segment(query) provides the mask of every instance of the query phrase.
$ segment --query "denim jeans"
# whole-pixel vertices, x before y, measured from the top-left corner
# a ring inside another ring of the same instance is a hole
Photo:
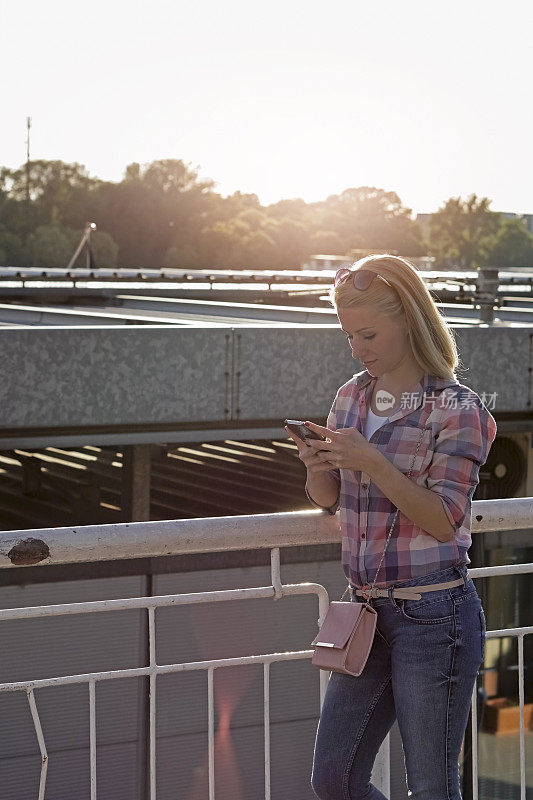
[[[381,744],[397,718],[403,745],[407,784],[410,800],[460,800],[459,759],[477,673],[484,659],[486,625],[482,606],[472,579],[467,577],[467,565],[458,565],[405,582],[400,586],[412,586],[443,582],[463,577],[463,585],[422,593],[420,600],[401,600],[390,596],[368,600],[378,613],[375,637],[366,665],[360,676],[331,672],[316,734],[311,781],[313,791],[320,800],[384,800],[384,796],[370,781],[374,761]],[[362,597],[354,593],[351,599],[361,603]]]

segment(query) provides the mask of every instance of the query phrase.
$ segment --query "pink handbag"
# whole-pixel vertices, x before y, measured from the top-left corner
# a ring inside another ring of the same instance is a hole
[[[319,632],[311,643],[315,648],[311,663],[318,668],[358,676],[362,673],[373,644],[377,620],[377,612],[368,602],[344,601],[331,601]],[[382,556],[371,589],[375,584],[398,513],[397,509],[389,531]],[[415,458],[422,440],[424,430],[423,428],[407,476],[410,477]],[[350,587],[349,583],[342,597]]]

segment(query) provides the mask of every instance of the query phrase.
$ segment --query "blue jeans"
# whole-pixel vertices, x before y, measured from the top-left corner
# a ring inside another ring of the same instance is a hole
[[[458,565],[402,583],[402,587],[444,582],[463,576],[463,585],[422,593],[420,600],[403,600],[392,597],[371,598],[369,602],[379,612],[373,644],[363,672],[357,677],[335,671],[331,672],[316,734],[311,781],[314,793],[322,800],[385,800],[383,795],[370,781],[374,761],[381,744],[397,719],[404,750],[407,786],[410,800],[461,800],[458,762],[477,674],[484,659],[486,625],[482,606],[472,579],[467,577],[467,565]],[[361,602],[363,597],[354,594],[352,600]]]

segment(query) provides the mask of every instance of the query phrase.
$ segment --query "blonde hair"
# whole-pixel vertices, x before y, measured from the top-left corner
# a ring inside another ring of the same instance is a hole
[[[424,281],[415,268],[404,258],[388,254],[382,255],[378,254],[362,258],[353,264],[351,269],[363,267],[383,276],[392,286],[388,286],[383,280],[375,279],[367,290],[359,290],[354,287],[353,280],[349,279],[329,291],[329,299],[335,308],[354,308],[371,305],[378,313],[397,318],[401,318],[405,321],[414,358],[423,371],[445,379],[456,380],[456,370],[462,368],[453,331],[440,312]]]

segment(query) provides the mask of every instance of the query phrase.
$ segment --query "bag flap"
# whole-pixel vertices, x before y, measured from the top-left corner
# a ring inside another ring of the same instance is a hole
[[[327,613],[322,626],[319,632],[311,644],[314,645],[321,645],[332,646],[336,648],[343,648],[348,640],[355,626],[359,619],[364,605],[360,603],[354,602],[332,601],[329,605]]]

